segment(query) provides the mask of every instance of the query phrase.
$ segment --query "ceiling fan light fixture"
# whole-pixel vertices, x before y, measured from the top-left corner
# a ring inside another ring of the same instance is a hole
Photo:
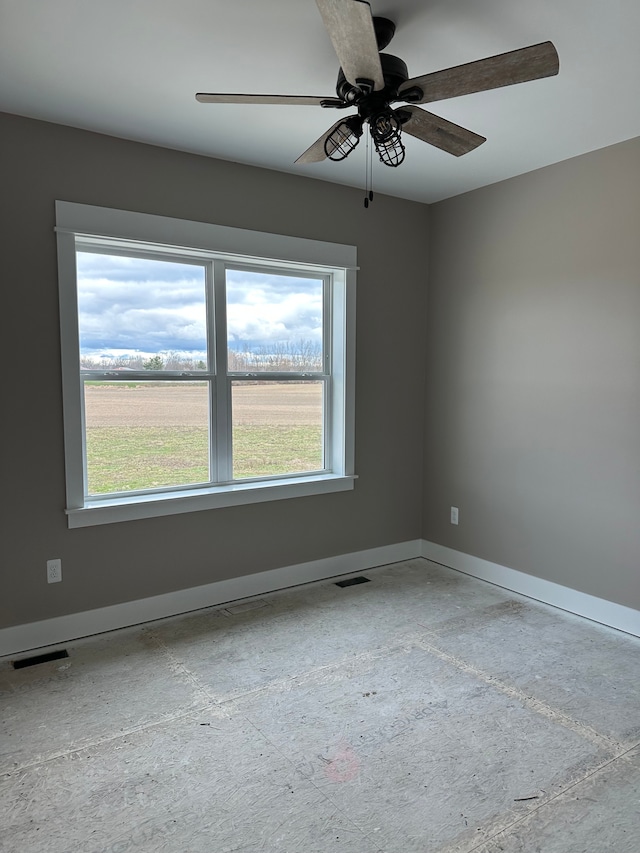
[[[401,137],[401,123],[392,111],[385,111],[372,116],[369,120],[371,134],[377,152],[382,163],[391,167],[398,167],[405,160],[405,149]]]
[[[351,116],[340,123],[326,138],[324,144],[324,150],[327,157],[334,161],[339,161],[345,159],[355,148],[358,144],[362,135],[362,120],[357,116]]]

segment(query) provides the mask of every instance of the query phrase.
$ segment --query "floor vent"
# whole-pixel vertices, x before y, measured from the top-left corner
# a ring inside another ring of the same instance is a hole
[[[369,578],[362,576],[359,576],[351,578],[345,580],[336,582],[335,585],[343,588],[348,586],[370,582]]]
[[[31,666],[55,660],[62,659],[69,657],[68,653],[65,649],[17,660],[12,662],[14,669],[18,669]]]

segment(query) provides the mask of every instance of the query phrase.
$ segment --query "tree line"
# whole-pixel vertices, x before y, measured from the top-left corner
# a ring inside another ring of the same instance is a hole
[[[228,349],[228,371],[249,373],[258,372],[318,372],[322,370],[322,349],[320,344],[312,341],[300,340],[294,344],[290,342],[281,342],[269,346],[251,347],[246,345],[240,350]],[[173,371],[194,372],[207,370],[206,361],[173,351],[165,351],[152,355],[146,356],[103,356],[99,357],[81,356],[80,363],[81,370],[112,371],[116,370],[147,371]]]

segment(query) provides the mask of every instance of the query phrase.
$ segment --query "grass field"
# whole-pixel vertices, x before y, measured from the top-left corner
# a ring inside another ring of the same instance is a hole
[[[206,385],[196,382],[175,384],[89,384],[85,389],[88,483],[90,495],[208,482],[208,402]],[[309,382],[300,384],[244,385],[233,386],[233,455],[234,479],[317,470],[322,467],[321,385]]]

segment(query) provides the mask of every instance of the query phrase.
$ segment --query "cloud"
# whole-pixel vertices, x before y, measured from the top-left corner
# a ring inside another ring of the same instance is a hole
[[[202,275],[204,267],[202,264],[191,264],[180,262],[131,257],[78,250],[77,255],[77,264],[84,280],[103,279],[107,273],[110,281],[114,283],[120,282],[129,283],[133,281],[140,282],[151,280],[173,282]],[[193,275],[188,273],[193,270]]]
[[[156,353],[171,351],[201,355],[206,349],[206,314],[205,269],[202,265],[78,252],[78,296],[81,351],[82,355],[95,355],[107,352]],[[234,348],[264,349],[277,344],[293,345],[302,340],[320,344],[322,337],[322,282],[317,279],[253,271],[229,270],[227,277],[227,316],[229,345]]]
[[[244,342],[250,347],[267,347],[271,344],[294,344],[302,340],[318,343],[322,341],[322,313],[323,309],[322,282],[316,279],[305,279],[300,277],[238,271],[229,271],[227,278],[227,321],[230,346]]]

